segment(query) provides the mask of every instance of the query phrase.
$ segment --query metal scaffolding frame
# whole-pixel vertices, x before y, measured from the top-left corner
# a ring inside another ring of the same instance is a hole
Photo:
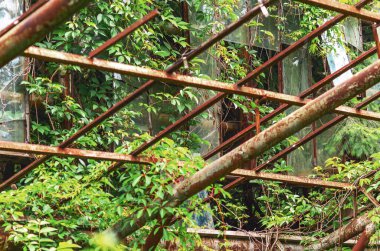
[[[300,114],[299,123],[290,128],[291,123],[282,125],[289,127],[280,132],[276,125],[267,129],[277,133],[282,137],[289,136],[303,127],[307,123],[327,112],[341,114],[310,133],[290,147],[283,150],[265,163],[252,170],[236,169],[240,166],[226,166],[211,177],[207,171],[216,164],[212,163],[190,178],[176,185],[171,205],[176,206],[203,187],[212,183],[230,173],[239,177],[224,187],[226,191],[249,179],[273,180],[303,186],[315,186],[338,189],[349,188],[352,184],[304,178],[286,175],[279,175],[257,172],[278,160],[349,116],[380,121],[380,114],[361,109],[379,98],[380,92],[366,99],[354,108],[343,106],[344,102],[358,91],[369,88],[373,81],[379,77],[379,61],[346,82],[356,86],[355,90],[349,89],[345,95],[340,88],[336,87],[314,99],[307,98],[342,74],[376,53],[380,56],[380,43],[376,28],[380,20],[379,14],[361,8],[371,1],[363,0],[354,6],[326,0],[296,0],[303,3],[313,5],[341,13],[336,16],[274,56],[259,66],[233,85],[213,80],[207,80],[176,73],[183,65],[209,48],[248,21],[262,12],[264,8],[274,4],[277,0],[268,0],[254,7],[238,20],[180,58],[165,71],[161,71],[103,60],[96,58],[102,51],[147,23],[159,15],[158,10],[154,10],[90,53],[89,57],[34,47],[29,47],[42,38],[56,26],[91,1],[77,0],[70,5],[65,0],[40,0],[12,24],[0,32],[0,67],[19,55],[50,61],[151,79],[138,88],[56,147],[18,143],[0,142],[0,150],[8,151],[41,154],[45,156],[37,159],[0,185],[0,191],[16,182],[52,156],[59,156],[114,161],[108,171],[114,170],[125,163],[147,164],[157,162],[157,159],[140,157],[140,154],[163,138],[218,102],[224,99],[229,94],[237,94],[262,100],[274,100],[281,104],[277,109],[262,118],[258,117],[255,124],[252,124],[202,157],[206,160],[213,156],[232,144],[241,140],[256,129],[258,131],[261,125],[294,105],[303,107],[294,112]],[[156,80],[181,86],[188,86],[219,91],[217,95],[191,111],[187,114],[127,155],[123,154],[67,148],[78,139],[113,115],[154,85]],[[243,86],[265,70],[278,63],[287,56],[341,21],[348,16],[354,16],[374,23],[373,30],[376,46],[358,57],[345,66],[316,83],[306,90],[296,96]],[[216,161],[228,160],[231,165],[243,163],[249,155],[239,156],[237,150],[254,157],[275,141],[258,146],[258,153],[252,153],[252,142],[264,141],[265,130],[243,143],[237,148]],[[145,248],[155,247],[160,239],[160,232],[150,235]],[[121,223],[116,225],[121,229],[118,233],[120,238],[136,230],[129,229]],[[307,109],[316,113],[309,118],[304,114]],[[43,29],[37,30],[37,24],[46,24]],[[141,226],[145,219],[134,219]],[[195,189],[193,181],[200,182]],[[199,178],[200,173],[208,177]],[[168,220],[165,224],[170,224],[173,220]],[[279,121],[278,127],[285,122]],[[324,104],[331,104],[331,109]],[[367,77],[364,73],[375,78]]]

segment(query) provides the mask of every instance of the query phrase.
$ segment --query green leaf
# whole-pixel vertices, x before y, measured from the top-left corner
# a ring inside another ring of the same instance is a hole
[[[52,227],[45,227],[41,229],[40,232],[41,233],[48,233],[52,232],[57,231],[57,229]]]
[[[71,251],[75,249],[73,248],[80,248],[82,247],[76,244],[74,244],[70,242],[60,242],[57,248],[57,250],[64,251]]]
[[[142,176],[139,176],[133,180],[132,185],[132,186],[136,186],[137,184],[140,180]]]
[[[165,57],[163,58],[170,56],[170,52],[166,51],[155,51],[154,54],[160,56],[161,57]]]

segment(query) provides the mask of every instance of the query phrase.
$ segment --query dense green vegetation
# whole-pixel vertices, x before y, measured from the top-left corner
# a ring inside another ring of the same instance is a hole
[[[116,244],[112,236],[95,235],[124,217],[141,214],[148,206],[163,218],[170,214],[180,219],[164,230],[163,241],[176,241],[184,251],[201,244],[199,237],[186,231],[188,227],[198,228],[194,215],[201,215],[207,212],[213,216],[215,227],[222,230],[260,230],[269,229],[282,233],[290,233],[311,237],[322,237],[351,218],[355,200],[359,209],[372,207],[367,197],[360,193],[355,196],[353,190],[341,191],[317,188],[309,189],[296,188],[276,182],[253,181],[230,191],[224,191],[221,186],[228,181],[221,181],[208,189],[209,194],[223,194],[219,197],[213,197],[210,204],[204,204],[199,196],[195,196],[179,208],[171,208],[156,200],[172,192],[172,184],[204,167],[206,163],[199,155],[200,148],[211,144],[190,129],[205,119],[214,120],[212,113],[204,112],[185,127],[173,133],[142,154],[163,160],[149,165],[126,164],[110,173],[112,162],[53,157],[28,175],[13,189],[0,193],[0,220],[9,237],[7,245],[16,244],[27,250],[138,250],[158,221],[153,221],[128,238],[123,244]],[[161,15],[100,55],[111,61],[164,70],[190,49],[224,28],[227,24],[224,20],[235,21],[238,17],[239,0],[196,0],[187,2],[195,20],[190,23],[184,22],[180,14],[183,2],[173,1],[96,0],[42,41],[36,46],[85,55],[155,8],[160,9]],[[70,66],[34,61],[34,66],[23,85],[32,98],[32,143],[58,145],[147,80]],[[162,129],[203,102],[203,98],[214,96],[212,91],[202,96],[200,91],[194,88],[180,88],[157,82],[152,90],[76,141],[72,147],[129,153]],[[369,178],[361,179],[362,175],[380,168],[379,124],[355,119],[347,119],[325,148],[338,156],[327,161],[325,167],[315,167],[314,177],[358,184],[378,197],[377,189],[380,184],[380,172]],[[211,78],[230,83],[236,82],[262,62],[258,47],[226,41],[219,42],[206,53],[217,63],[218,74],[211,76],[204,70],[211,63],[201,56],[191,61],[188,69],[183,68],[181,72],[204,78]],[[284,6],[305,13],[299,17],[300,26],[287,36],[293,40],[299,39],[325,21],[332,13],[291,1]],[[253,117],[258,109],[262,117],[274,110],[278,105],[271,102],[257,103],[249,98],[231,95],[224,102],[246,117]],[[331,48],[317,38],[307,45],[310,52],[320,60]],[[258,163],[262,163],[297,140],[293,135],[258,159]],[[72,95],[63,95],[67,89],[60,80],[62,76],[71,76],[76,90]],[[281,160],[269,172],[292,173],[293,168]],[[267,88],[270,71],[260,75],[255,81],[260,88]],[[342,43],[341,26],[337,25],[328,35]],[[276,14],[271,15],[285,36],[285,20]],[[269,30],[260,29],[261,38],[275,37]],[[263,129],[286,115],[282,114],[269,123],[261,125]],[[247,25],[253,27],[264,26],[254,19]],[[188,44],[186,35],[188,30],[195,42]],[[271,13],[277,13],[277,7],[270,7]],[[363,46],[368,50],[374,43],[368,43]],[[373,221],[379,224],[380,218],[375,215]],[[357,51],[350,47],[350,53],[357,55]],[[248,57],[242,57],[242,51],[247,52]],[[304,244],[311,240],[305,238]]]

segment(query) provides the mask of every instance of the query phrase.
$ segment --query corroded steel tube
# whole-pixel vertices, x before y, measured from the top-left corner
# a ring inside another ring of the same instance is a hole
[[[306,4],[312,5],[329,10],[348,15],[372,22],[379,22],[380,20],[380,15],[377,13],[369,11],[364,9],[360,9],[352,5],[341,3],[337,1],[325,0],[298,0],[296,1],[302,2]]]
[[[150,158],[141,157],[137,157],[125,154],[110,152],[95,151],[91,150],[86,150],[71,148],[64,148],[42,145],[21,143],[17,142],[0,141],[0,151],[13,152],[28,153],[50,155],[56,156],[71,157],[87,159],[91,159],[112,161],[116,161],[132,163],[145,164],[149,164],[155,162],[155,160]]]
[[[22,53],[27,48],[31,45],[40,40],[57,26],[66,20],[76,12],[87,5],[91,1],[87,0],[50,0],[36,10],[31,14],[0,37],[0,67],[2,67],[11,60]]]

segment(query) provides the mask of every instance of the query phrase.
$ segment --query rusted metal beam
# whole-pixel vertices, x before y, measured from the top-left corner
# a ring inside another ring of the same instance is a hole
[[[27,48],[40,40],[57,26],[66,20],[76,12],[87,5],[91,1],[87,0],[73,0],[69,1],[65,0],[50,0],[38,8],[19,23],[10,29],[0,37],[0,67],[2,67],[11,60],[22,53]]]
[[[341,3],[337,1],[333,0],[295,0],[306,4],[312,5],[340,13],[359,18],[365,20],[373,22],[379,22],[380,20],[380,15],[377,13],[373,12],[363,9],[358,9],[357,7],[350,5]]]
[[[148,164],[158,161],[150,158],[138,157],[124,154],[107,152],[87,150],[68,148],[62,149],[64,148],[50,146],[31,144],[12,142],[4,141],[0,141],[0,151],[14,152],[49,155],[55,156],[70,157],[100,160],[113,161],[133,163],[144,164]]]
[[[356,95],[377,84],[380,80],[380,59],[341,84],[328,91],[275,124],[260,133],[245,143],[218,159],[214,161],[190,177],[185,179],[174,187],[171,195],[165,194],[166,206],[172,207],[176,207],[188,199],[223,177],[227,175],[246,162],[258,156],[288,137],[350,99]],[[140,217],[134,215],[130,218],[123,218],[113,226],[107,230],[108,234],[115,234],[118,238],[122,239],[134,232],[147,223],[145,222],[155,219],[159,216],[159,212],[155,212],[149,215],[145,210]],[[163,201],[156,201],[160,203]]]
[[[163,71],[113,62],[96,58],[92,59],[83,56],[34,47],[29,47],[24,54],[25,56],[32,57],[49,61],[82,66],[88,68],[92,68],[140,77],[149,78],[166,82],[181,86],[189,86],[206,89],[220,91],[224,93],[220,94],[224,96],[227,94],[235,94],[247,96],[255,98],[261,98],[265,97],[266,99],[288,104],[300,106],[304,105],[312,100],[302,98],[295,96],[250,87],[246,87],[238,85],[232,85],[218,81],[212,80],[207,80],[196,77],[189,76],[178,74],[169,74]],[[341,106],[335,109],[336,114],[337,113],[371,120],[380,121],[380,113],[368,111],[362,111],[346,106]],[[148,142],[157,141],[158,139],[163,137],[162,134],[166,134],[168,130],[173,130],[173,126],[169,126],[164,132],[159,133],[156,137]],[[134,155],[138,154],[141,150],[135,150],[130,154]],[[192,116],[192,112],[183,117],[188,119],[188,116]],[[143,148],[149,143],[146,143],[137,149]]]
[[[270,59],[249,73],[246,77],[234,84],[234,87],[238,87],[245,84],[256,77],[266,69],[272,66],[311,40],[320,35],[336,24],[344,19],[347,15],[340,14],[325,23],[319,27],[291,45],[284,50],[280,52]],[[148,148],[156,143],[165,136],[179,128],[195,117],[226,97],[228,95],[224,93],[218,93],[216,96],[210,99],[201,105],[193,109],[193,110],[159,133],[152,139],[144,143],[130,154],[137,155],[144,151]],[[360,2],[355,5],[358,9],[364,6],[367,2]]]
[[[295,185],[306,187],[321,187],[339,189],[343,189],[354,188],[350,183],[337,182],[321,180],[295,176],[277,174],[273,173],[266,173],[262,172],[258,173],[252,170],[238,169],[230,173],[233,175],[243,177],[248,180],[258,179],[265,180],[274,181],[278,181]]]
[[[317,129],[311,132],[291,146],[281,151],[266,162],[255,168],[255,171],[259,171],[263,169],[269,165],[270,164],[274,163],[300,147],[325,131],[343,120],[348,117],[345,115],[341,115],[326,123]],[[380,92],[375,93],[370,99],[367,99],[356,106],[357,110],[367,105],[371,102],[379,98],[380,96]]]
[[[345,66],[336,71],[313,85],[299,94],[298,97],[305,98],[317,91],[319,89],[325,86],[345,72],[354,67],[371,56],[376,53],[376,47],[374,47],[366,52],[365,52]],[[252,124],[227,140],[209,152],[202,157],[207,160],[227,147],[233,143],[237,142],[237,141],[242,139],[251,132],[255,129],[256,125]],[[271,119],[283,112],[291,106],[287,104],[282,104],[276,109],[270,113],[261,118],[261,123],[267,122]]]
[[[6,27],[0,31],[0,37],[10,30],[30,15],[39,8],[45,4],[49,0],[40,0],[34,4],[26,11],[21,15],[14,21]]]
[[[108,40],[102,45],[89,53],[89,58],[92,58],[98,55],[102,52],[134,31],[154,18],[160,14],[158,10],[156,9],[155,9],[139,20],[135,22],[124,30],[112,38]]]
[[[374,235],[376,231],[376,227],[374,223],[369,223],[365,228],[355,246],[353,247],[352,251],[364,251],[369,243],[370,241],[371,236],[373,236]]]
[[[371,193],[366,191],[366,188],[362,187],[360,187],[359,190],[373,203],[376,207],[380,207],[380,203],[378,201]]]
[[[105,112],[83,127],[58,146],[64,148],[72,144],[76,140],[119,111],[125,106],[147,90],[156,82],[153,80],[149,80],[144,84],[133,92],[118,102]],[[226,27],[224,30],[216,34],[196,48],[185,55],[187,61],[189,61],[211,47],[217,42],[225,37],[255,16],[260,13],[260,7],[256,6],[235,22]],[[28,173],[48,159],[50,157],[46,156],[36,160],[14,175],[0,185],[0,191],[12,184],[18,181]],[[165,71],[169,74],[172,73],[180,68],[184,62],[184,57],[178,60]],[[269,0],[264,3],[265,7],[271,5],[278,0]],[[120,166],[120,163],[114,163],[110,168],[111,171]]]
[[[374,0],[361,0],[360,2],[362,6],[365,5],[366,5],[372,2]],[[358,7],[354,6],[359,9],[361,8],[359,7]]]

